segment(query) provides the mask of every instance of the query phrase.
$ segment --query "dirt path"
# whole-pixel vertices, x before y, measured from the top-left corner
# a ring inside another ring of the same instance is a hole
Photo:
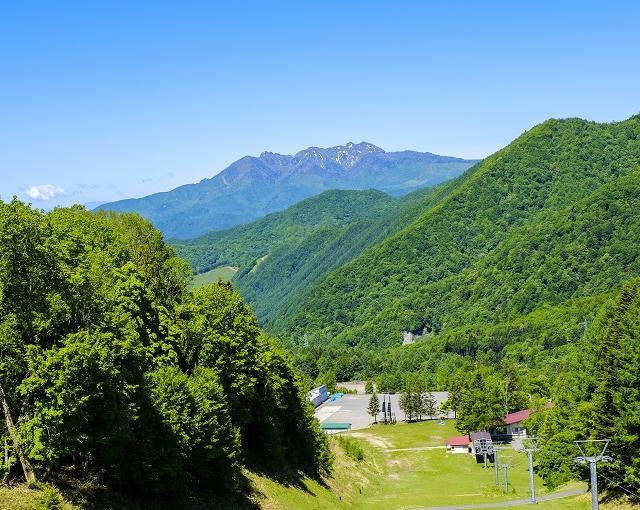
[[[385,440],[381,438],[368,434],[360,432],[354,432],[350,434],[352,438],[353,437],[364,439],[373,445],[384,450],[391,451],[390,448],[391,444]]]
[[[496,503],[475,504],[452,506],[424,507],[414,507],[410,510],[456,510],[477,509],[500,508],[516,507],[531,504],[531,500],[527,497],[526,499],[522,499],[507,501]],[[537,501],[548,501],[566,498],[580,495],[589,491],[586,489],[573,490],[560,492],[537,497]]]
[[[402,448],[385,448],[384,450],[387,452],[393,452],[414,451],[420,451],[431,450],[446,449],[446,446],[424,446],[424,447]]]

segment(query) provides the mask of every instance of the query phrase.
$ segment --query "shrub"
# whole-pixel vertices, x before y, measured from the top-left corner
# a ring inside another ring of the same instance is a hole
[[[340,446],[346,454],[349,457],[359,462],[365,460],[365,455],[364,451],[357,441],[354,440],[345,436],[338,436],[337,441]]]

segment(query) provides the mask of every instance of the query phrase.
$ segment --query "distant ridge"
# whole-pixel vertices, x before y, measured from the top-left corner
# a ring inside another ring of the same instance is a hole
[[[136,212],[147,218],[168,237],[190,238],[211,230],[220,230],[251,221],[272,212],[283,210],[295,203],[330,189],[376,189],[395,196],[400,196],[420,188],[431,186],[460,175],[478,161],[411,151],[388,152],[368,142],[350,143],[328,148],[311,147],[292,155],[282,155],[265,151],[258,157],[246,156],[233,163],[217,175],[194,184],[183,185],[171,191],[153,194],[139,199],[129,199],[100,205],[98,209]]]

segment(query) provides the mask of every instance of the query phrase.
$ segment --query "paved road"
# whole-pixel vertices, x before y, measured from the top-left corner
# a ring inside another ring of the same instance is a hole
[[[530,498],[520,499],[495,503],[473,504],[454,506],[422,507],[415,507],[411,510],[458,510],[477,509],[500,508],[504,508],[521,506],[531,504]],[[586,489],[579,489],[577,490],[565,491],[537,497],[537,501],[547,501],[561,499],[580,495],[589,491]]]

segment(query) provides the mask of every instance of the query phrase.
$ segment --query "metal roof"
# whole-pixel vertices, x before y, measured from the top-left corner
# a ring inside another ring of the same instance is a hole
[[[445,444],[448,446],[468,446],[470,442],[469,436],[465,435],[461,435],[463,436],[455,436],[450,438],[446,440]]]
[[[524,410],[519,411],[512,413],[510,413],[505,416],[503,420],[506,425],[511,425],[523,421],[528,418],[532,412],[529,408]]]
[[[487,431],[478,431],[476,432],[472,432],[471,435],[471,440],[474,442],[480,440],[487,440],[491,441],[491,436],[489,432]]]
[[[320,424],[320,428],[324,430],[349,430],[351,427],[351,423],[341,422],[324,422]]]

